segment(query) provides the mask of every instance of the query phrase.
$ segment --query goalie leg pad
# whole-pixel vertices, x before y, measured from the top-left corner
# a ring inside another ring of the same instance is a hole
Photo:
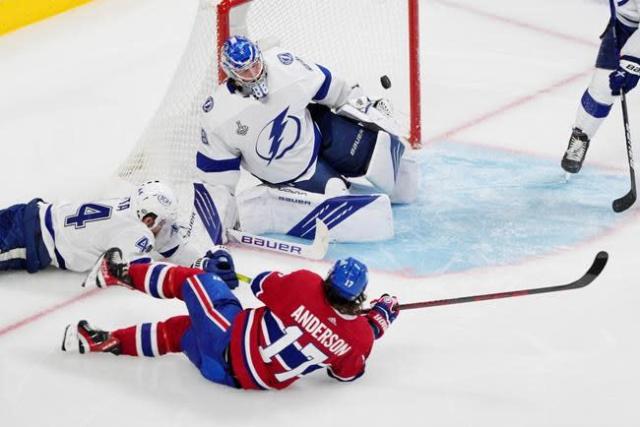
[[[404,146],[399,139],[395,136],[383,131],[379,131],[377,137],[376,143],[368,167],[366,171],[365,178],[380,191],[386,194],[392,194],[397,181],[400,166],[400,162],[405,150]]]
[[[422,177],[420,165],[416,157],[412,151],[408,151],[402,158],[400,162],[399,169],[395,185],[393,191],[390,196],[391,203],[396,204],[407,204],[412,203],[416,200]]]
[[[347,195],[331,197],[290,187],[277,188],[260,185],[240,193],[237,198],[241,229],[254,234],[273,233],[281,233],[312,240],[315,235],[315,219],[319,218],[328,226],[330,238],[337,241],[353,242],[376,241],[390,239],[394,234],[393,220],[389,196],[382,194],[358,195]]]
[[[228,192],[224,186],[215,186],[199,183],[193,183],[190,192],[193,202],[189,205],[189,200],[185,200],[185,205],[190,207],[180,221],[184,226],[183,237],[183,253],[171,258],[173,262],[189,265],[198,257],[202,256],[213,247],[226,242],[226,229],[234,227],[237,221],[237,211],[234,197]]]

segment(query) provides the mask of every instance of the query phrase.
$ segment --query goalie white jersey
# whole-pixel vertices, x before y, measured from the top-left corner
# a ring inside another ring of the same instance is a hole
[[[126,198],[102,200],[93,202],[41,204],[39,211],[43,240],[54,265],[60,268],[80,272],[90,270],[100,255],[111,247],[120,247],[126,259],[132,261],[145,259],[150,260],[152,251],[156,252],[165,257],[170,257],[177,252],[182,241],[177,224],[165,224],[156,237],[150,229],[140,221],[130,207],[130,198]]]
[[[263,53],[269,85],[269,95],[261,100],[248,96],[244,96],[229,82],[218,87],[213,95],[204,101],[202,108],[202,140],[196,161],[198,169],[205,174],[203,178],[210,183],[225,185],[232,194],[238,179],[240,165],[260,179],[272,184],[283,184],[310,177],[314,172],[321,141],[319,130],[312,120],[307,106],[314,101],[331,107],[342,105],[352,93],[352,88],[343,80],[332,75],[330,71],[319,65],[307,62],[289,51],[278,48],[273,48]]]

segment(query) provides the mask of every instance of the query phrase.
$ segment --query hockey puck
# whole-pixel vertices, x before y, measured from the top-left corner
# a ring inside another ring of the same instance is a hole
[[[388,76],[386,75],[384,75],[380,77],[380,81],[383,88],[385,89],[389,89],[391,86],[391,82]]]

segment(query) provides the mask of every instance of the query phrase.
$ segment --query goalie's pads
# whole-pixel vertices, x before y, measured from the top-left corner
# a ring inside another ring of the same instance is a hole
[[[391,194],[394,189],[400,166],[400,162],[405,150],[405,148],[397,137],[383,131],[379,131],[373,151],[365,176],[367,180],[382,192],[386,194]]]
[[[237,201],[241,230],[257,234],[270,233],[281,233],[313,240],[315,232],[315,218],[321,219],[329,229],[330,238],[337,241],[356,242],[385,240],[394,237],[393,219],[389,197],[383,194],[349,195],[331,197],[290,187],[270,187],[261,185],[245,190],[237,196]]]
[[[193,183],[190,191],[192,199],[184,201],[189,208],[180,218],[182,242],[176,254],[170,256],[170,260],[175,263],[189,265],[196,259],[218,245],[226,243],[226,229],[234,227],[237,221],[237,212],[234,198],[225,187],[220,185],[214,186],[201,183]]]

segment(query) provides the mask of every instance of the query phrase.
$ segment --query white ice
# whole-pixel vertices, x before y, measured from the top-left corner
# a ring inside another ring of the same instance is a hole
[[[567,282],[582,274],[597,251],[608,250],[612,259],[601,277],[588,288],[567,292],[403,312],[386,337],[376,344],[365,376],[353,384],[339,384],[318,372],[282,392],[248,392],[207,383],[181,354],[154,359],[64,354],[59,348],[64,325],[84,317],[107,329],[162,318],[184,311],[180,303],[159,301],[121,288],[87,294],[79,286],[83,275],[51,270],[33,275],[22,272],[0,273],[0,426],[163,426],[400,425],[461,426],[640,426],[636,404],[640,379],[640,338],[639,208],[635,206],[609,234],[514,265],[415,279],[374,272],[368,293],[394,292],[403,303]],[[38,197],[50,200],[92,198],[128,153],[159,104],[188,37],[197,2],[193,0],[96,0],[88,5],[0,38],[0,207]],[[432,144],[444,139],[528,153],[560,162],[580,95],[587,85],[600,34],[608,18],[607,3],[590,0],[538,0],[530,2],[507,0],[421,0],[424,138]],[[621,116],[617,104],[595,140],[587,161],[623,175],[627,172]],[[266,269],[291,270],[304,267],[325,273],[329,262],[312,262],[237,248],[237,268],[250,275]],[[633,135],[640,135],[638,91],[628,96]],[[238,293],[242,300],[254,304],[245,288]]]

